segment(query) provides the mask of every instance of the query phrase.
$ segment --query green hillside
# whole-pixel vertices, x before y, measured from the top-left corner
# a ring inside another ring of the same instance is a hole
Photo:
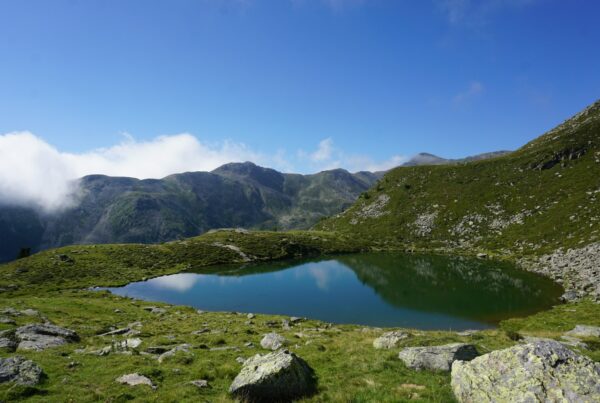
[[[596,103],[554,129],[510,154],[492,159],[451,165],[402,167],[390,171],[370,190],[362,194],[357,202],[350,209],[318,224],[317,229],[350,233],[376,243],[383,247],[410,247],[431,249],[474,250],[492,251],[497,254],[538,255],[559,249],[579,247],[600,240],[600,115],[600,101]]]

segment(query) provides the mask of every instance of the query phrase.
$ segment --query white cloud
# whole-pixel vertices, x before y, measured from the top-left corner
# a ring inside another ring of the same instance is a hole
[[[484,91],[484,87],[482,83],[478,81],[472,81],[465,90],[460,92],[453,97],[453,103],[458,104],[462,103],[471,99],[479,95]]]
[[[125,133],[123,141],[112,146],[81,153],[62,152],[39,137],[29,132],[15,132],[0,135],[0,203],[30,206],[48,212],[71,206],[77,203],[77,179],[87,175],[98,174],[139,178],[161,178],[172,174],[191,171],[210,171],[226,163],[248,161],[288,172],[312,172],[343,167],[353,172],[364,170],[376,171],[389,169],[401,164],[407,159],[398,155],[384,161],[376,161],[364,155],[347,153],[335,146],[332,138],[322,139],[314,151],[307,153],[301,150],[288,159],[285,150],[281,149],[269,156],[254,151],[243,144],[225,140],[217,144],[207,144],[188,133],[158,137],[147,141],[137,141],[130,135]]]
[[[213,146],[202,143],[195,137],[189,134],[181,134],[169,136],[161,136],[149,141],[136,141],[130,136],[126,136],[124,141],[111,147],[94,150],[78,154],[61,152],[40,138],[29,132],[15,132],[0,136],[0,202],[33,206],[48,211],[55,210],[72,204],[76,197],[75,180],[88,174],[103,174],[113,176],[126,176],[140,178],[159,178],[175,173],[189,171],[207,171],[229,162],[254,161],[258,163],[263,162],[263,157],[247,148],[245,145],[228,141]]]
[[[377,161],[366,155],[361,154],[347,153],[334,145],[333,139],[329,137],[324,139],[319,142],[316,150],[308,153],[302,150],[298,150],[297,157],[301,165],[307,164],[314,171],[318,171],[342,168],[349,170],[350,172],[365,171],[384,171],[398,166],[407,161],[406,157],[399,155],[394,155],[388,159],[383,161]]]

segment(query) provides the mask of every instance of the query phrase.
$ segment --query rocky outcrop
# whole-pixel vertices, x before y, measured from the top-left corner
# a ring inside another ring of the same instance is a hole
[[[453,362],[458,360],[469,361],[478,356],[477,350],[473,345],[461,343],[455,343],[447,345],[419,347],[411,347],[403,349],[399,354],[399,358],[404,362],[407,367],[417,370],[429,370],[450,371]]]
[[[596,301],[600,301],[600,243],[594,243],[578,249],[559,250],[551,254],[542,256],[537,261],[532,261],[524,259],[519,262],[525,269],[536,272],[549,277],[562,284],[566,291],[563,296],[563,300],[568,301],[577,300],[583,297],[589,296]]]
[[[484,355],[469,362],[457,361],[452,365],[451,384],[456,398],[461,402],[577,402],[600,402],[600,364],[594,362],[588,358],[575,353],[556,341],[539,341],[529,344],[516,346]]]
[[[30,324],[18,328],[15,332],[15,337],[18,341],[18,345],[17,350],[26,350],[41,351],[46,349],[63,345],[72,342],[79,341],[79,337],[74,331],[50,324]]]
[[[11,382],[22,385],[29,386],[37,385],[41,380],[43,375],[43,371],[36,363],[21,356],[15,356],[7,358],[0,358],[0,383]]]
[[[287,343],[286,339],[282,336],[276,333],[267,333],[263,338],[260,343],[263,348],[275,351],[276,350],[286,345]]]
[[[256,355],[245,362],[240,372],[236,377],[230,387],[229,392],[241,400],[251,402],[289,401],[314,394],[316,390],[316,380],[314,372],[304,360],[287,350],[282,350],[266,355]]]
[[[395,348],[400,341],[405,339],[409,337],[408,333],[400,331],[390,331],[392,332],[387,332],[382,335],[374,340],[373,343],[374,348],[379,349],[390,349]]]

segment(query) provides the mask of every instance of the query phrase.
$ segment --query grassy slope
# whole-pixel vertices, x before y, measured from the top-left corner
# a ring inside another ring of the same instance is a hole
[[[575,247],[600,240],[600,183],[597,176],[600,171],[600,103],[596,103],[590,109],[513,153],[499,158],[457,165],[404,167],[391,171],[373,188],[363,194],[355,205],[344,213],[320,223],[316,228],[323,230],[351,233],[387,246],[396,245],[428,248],[480,249],[509,254],[539,254],[563,247]],[[390,197],[381,209],[375,209],[375,217],[367,217],[369,207]],[[433,224],[426,231],[419,224],[429,221]]]
[[[530,317],[503,322],[501,328],[463,337],[451,332],[414,332],[414,336],[392,351],[377,351],[370,344],[382,331],[351,326],[333,326],[311,320],[288,330],[270,328],[266,321],[280,318],[260,315],[249,325],[245,316],[225,313],[198,313],[188,307],[169,307],[165,315],[157,316],[141,309],[148,304],[102,293],[92,293],[80,289],[96,285],[114,285],[195,267],[243,260],[240,254],[214,243],[234,245],[258,259],[282,259],[301,255],[359,251],[364,249],[413,247],[461,250],[472,248],[510,254],[539,253],[562,246],[574,246],[598,239],[598,205],[595,191],[599,189],[598,119],[600,106],[511,155],[497,159],[454,166],[401,168],[390,173],[344,215],[321,223],[320,228],[339,232],[241,233],[219,232],[188,240],[156,245],[109,245],[64,247],[5,265],[0,269],[0,287],[15,290],[1,294],[0,307],[34,308],[57,324],[72,328],[82,335],[82,342],[39,353],[24,353],[41,365],[49,376],[39,387],[29,389],[0,384],[0,399],[13,400],[29,398],[33,401],[228,401],[227,387],[240,368],[235,357],[247,357],[263,350],[243,347],[248,340],[257,345],[263,334],[275,330],[292,341],[291,349],[310,362],[319,379],[319,393],[308,401],[452,401],[448,374],[410,371],[395,357],[403,345],[443,344],[454,341],[473,341],[481,353],[512,345],[515,333],[556,338],[576,324],[600,325],[600,306],[586,301],[562,306]],[[181,356],[161,364],[146,355],[111,355],[103,357],[75,353],[76,348],[95,349],[110,343],[98,333],[138,320],[143,322],[142,347],[191,343],[193,357]],[[142,372],[158,385],[156,392],[144,387],[124,387],[114,382],[115,377],[132,372]],[[363,218],[358,212],[384,194],[390,197],[379,218]],[[432,232],[419,234],[414,224],[418,217],[436,212]],[[590,349],[581,352],[600,361],[600,344],[590,339]],[[197,390],[187,382],[201,378],[209,379],[212,388]],[[209,351],[206,347],[240,346],[240,350]],[[213,332],[194,337],[190,332],[207,326]],[[561,157],[563,161],[546,170],[537,168]],[[518,217],[524,220],[499,229],[497,225]],[[29,317],[17,317],[19,324],[37,319]],[[295,338],[298,331],[309,337]],[[466,228],[461,234],[451,233]]]

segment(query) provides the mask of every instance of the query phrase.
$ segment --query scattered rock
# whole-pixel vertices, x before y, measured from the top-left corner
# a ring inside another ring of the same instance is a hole
[[[237,356],[236,361],[239,363],[243,365],[246,361],[246,359],[242,357],[238,357]]]
[[[282,322],[282,328],[285,330],[289,330],[291,329],[290,322],[287,320],[283,319]]]
[[[4,316],[2,317],[0,317],[0,322],[1,324],[16,325],[16,323],[14,319]]]
[[[158,346],[150,346],[152,347],[148,347],[143,351],[150,354],[160,355],[170,350],[169,349],[168,347]]]
[[[131,374],[127,374],[120,377],[116,379],[116,382],[123,384],[126,384],[131,386],[144,385],[150,386],[152,389],[156,389],[156,387],[153,383],[148,377],[141,375],[137,373],[133,373]]]
[[[287,401],[311,395],[316,392],[316,380],[314,372],[304,360],[287,350],[282,350],[266,355],[257,355],[247,360],[229,388],[229,392],[241,399],[250,402]]]
[[[304,319],[300,317],[295,317],[293,316],[289,318],[290,323],[295,324],[302,322]]]
[[[373,341],[373,347],[377,349],[390,349],[395,348],[400,341],[408,338],[409,334],[405,332],[401,331],[390,331],[392,332],[387,332]]]
[[[489,256],[485,253],[479,253],[475,256],[477,256],[477,258],[481,259],[485,259]]]
[[[190,383],[200,389],[207,388],[209,387],[208,381],[206,380],[201,379],[199,380],[190,381]]]
[[[210,329],[208,328],[204,328],[194,331],[192,331],[191,334],[196,335],[200,335],[205,333],[209,333],[210,331]]]
[[[148,307],[143,307],[142,309],[154,314],[163,314],[167,312],[166,309],[160,307],[150,306],[146,306]]]
[[[255,318],[256,317],[255,314],[252,313],[248,313],[247,316],[248,320],[249,318],[250,320]]]
[[[477,358],[469,362],[456,361],[452,366],[451,385],[457,399],[461,402],[495,401],[502,402],[556,402],[560,401],[577,402],[588,402],[597,401],[600,394],[600,364],[594,362],[588,358],[575,353],[556,341],[542,341],[523,345],[518,345],[507,349],[495,351]]]
[[[11,307],[6,307],[8,308],[4,308],[1,312],[0,310],[0,314],[12,316],[20,316],[21,314],[21,312]]]
[[[158,362],[161,363],[165,360],[174,356],[179,352],[189,353],[190,351],[191,346],[188,344],[184,344],[177,346],[168,351],[161,354],[158,358]]]
[[[40,382],[43,375],[43,371],[36,363],[21,356],[14,356],[7,358],[0,358],[0,383],[11,382],[22,385],[28,386],[32,386],[36,385]]]
[[[591,326],[583,325],[576,325],[576,327],[570,331],[566,332],[565,335],[568,336],[580,338],[593,337],[600,337],[600,327]]]
[[[19,341],[17,349],[20,350],[28,350],[41,351],[46,349],[63,345],[67,343],[79,341],[79,337],[74,331],[51,324],[30,324],[18,328],[15,332],[15,336]]]
[[[267,333],[263,338],[260,343],[264,349],[276,350],[288,344],[286,340],[283,336],[276,333]]]
[[[579,295],[578,292],[572,290],[564,293],[560,298],[561,301],[564,302],[570,302],[575,301],[579,299]]]
[[[26,316],[39,316],[39,312],[37,310],[31,309],[26,309],[20,312]]]
[[[469,344],[459,343],[447,344],[449,345],[419,347],[409,347],[402,350],[399,354],[399,358],[411,369],[420,370],[424,369],[431,370],[450,371],[453,362],[457,360],[469,361],[478,356],[475,346]]]
[[[461,332],[456,332],[456,333],[458,336],[467,337],[471,336],[480,332],[477,330],[472,330],[468,329],[470,330],[459,331]]]
[[[110,331],[99,335],[100,336],[106,336],[121,335],[127,333],[131,331],[130,327],[123,327],[125,328],[121,328]]]

